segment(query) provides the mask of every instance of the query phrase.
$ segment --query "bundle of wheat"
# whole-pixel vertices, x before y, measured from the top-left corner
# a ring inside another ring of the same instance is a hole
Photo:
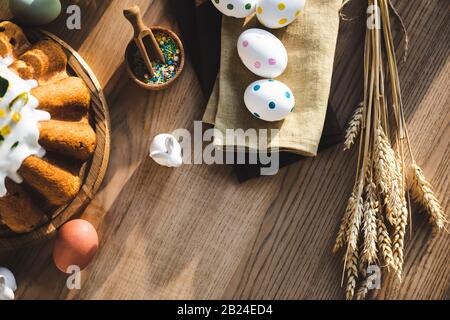
[[[364,101],[359,105],[350,121],[346,134],[344,149],[348,150],[359,141],[359,156],[355,184],[339,229],[333,252],[346,247],[344,258],[344,274],[346,278],[347,299],[364,299],[370,288],[370,281],[365,274],[368,266],[375,265],[396,273],[398,279],[401,280],[404,258],[404,241],[410,211],[409,200],[410,195],[428,211],[430,223],[438,230],[445,229],[447,222],[444,212],[430,185],[426,180],[421,169],[414,160],[403,111],[403,106],[396,58],[390,22],[390,11],[397,13],[388,0],[368,0],[369,9],[365,45],[364,72]],[[407,179],[407,165],[405,159],[404,144],[411,157],[411,179]],[[391,93],[390,100],[387,96],[386,91]],[[385,79],[385,74],[389,74],[389,79]],[[392,131],[388,126],[393,124]]]

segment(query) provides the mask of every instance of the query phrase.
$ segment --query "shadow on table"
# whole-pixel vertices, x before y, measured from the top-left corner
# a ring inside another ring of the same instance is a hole
[[[113,0],[62,0],[62,11],[60,16],[53,22],[44,28],[60,37],[71,45],[77,51],[83,43],[85,38],[89,36],[91,32],[99,22],[102,16],[111,4]],[[67,7],[74,4],[78,5],[81,9],[81,29],[70,31],[67,28],[66,23],[68,16],[67,11]]]

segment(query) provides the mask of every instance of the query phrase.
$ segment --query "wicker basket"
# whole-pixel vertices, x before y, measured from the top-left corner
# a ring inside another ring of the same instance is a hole
[[[93,156],[88,162],[84,164],[80,174],[83,182],[80,192],[70,204],[59,208],[52,212],[48,213],[48,220],[42,225],[31,232],[23,234],[15,234],[4,226],[0,226],[0,250],[16,249],[33,243],[51,237],[58,228],[73,217],[83,212],[98,190],[104,178],[108,165],[110,149],[110,122],[108,108],[103,91],[98,81],[90,68],[77,52],[66,43],[54,35],[45,31],[37,29],[32,30],[25,30],[28,38],[32,43],[44,38],[48,38],[58,43],[65,50],[68,57],[68,70],[70,74],[75,75],[83,79],[91,92],[92,99],[90,113],[91,122],[95,129],[97,140],[97,146]]]

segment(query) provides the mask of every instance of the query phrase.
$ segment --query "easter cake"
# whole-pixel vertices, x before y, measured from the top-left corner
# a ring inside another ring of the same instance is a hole
[[[20,27],[10,22],[0,22],[0,222],[16,233],[28,233],[41,225],[48,219],[47,214],[53,209],[69,204],[79,192],[82,184],[80,173],[83,163],[89,160],[96,147],[96,134],[89,121],[89,112],[91,101],[90,92],[82,79],[70,76],[67,71],[67,56],[59,45],[48,39],[41,40],[31,45]]]

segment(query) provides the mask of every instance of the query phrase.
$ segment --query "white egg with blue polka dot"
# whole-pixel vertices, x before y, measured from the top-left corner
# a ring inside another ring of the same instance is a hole
[[[254,116],[262,120],[271,122],[283,120],[285,118],[294,110],[295,104],[295,98],[290,88],[282,82],[271,79],[262,79],[254,82],[248,86],[244,94],[244,101],[247,108]]]
[[[258,0],[211,0],[215,7],[222,13],[227,16],[238,18],[245,18],[251,14],[255,11]]]

